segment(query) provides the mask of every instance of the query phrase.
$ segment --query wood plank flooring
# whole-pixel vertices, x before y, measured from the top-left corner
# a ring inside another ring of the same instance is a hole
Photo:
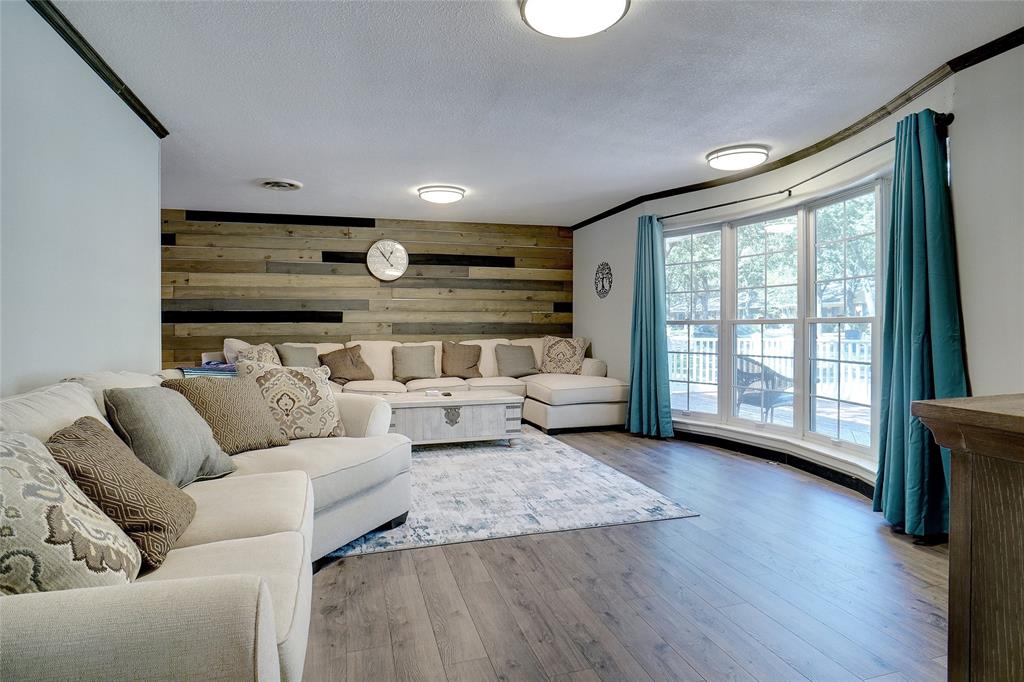
[[[608,680],[920,681],[946,680],[947,548],[914,546],[907,538],[893,535],[863,496],[797,470],[715,448],[635,438],[621,433],[601,432],[559,436],[566,442],[702,513],[701,517],[518,537],[354,557],[327,566],[314,577],[313,610],[305,680],[375,680],[549,680],[581,682]]]

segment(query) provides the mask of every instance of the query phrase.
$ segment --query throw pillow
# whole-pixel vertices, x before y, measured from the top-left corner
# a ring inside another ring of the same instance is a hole
[[[158,475],[179,487],[183,487],[194,481],[221,477],[235,470],[235,465],[216,442],[210,427],[196,411],[184,396],[171,389],[156,386],[140,388],[118,388],[105,390],[106,411],[110,424],[140,460]]]
[[[351,347],[339,349],[319,356],[319,361],[330,369],[329,380],[343,385],[349,381],[369,381],[374,379],[373,372],[363,359],[361,353],[361,346],[357,345]]]
[[[54,459],[40,440],[28,434],[0,430],[0,549],[0,593],[5,595],[99,586],[127,584],[136,578],[141,564],[141,554],[130,538],[88,498]]]
[[[307,367],[318,368],[320,365],[316,348],[312,346],[300,346],[285,344],[276,344],[274,347],[278,354],[282,365],[289,367]]]
[[[54,433],[46,443],[46,447],[54,458],[68,473],[85,494],[137,544],[144,560],[151,567],[159,567],[175,542],[194,517],[196,505],[191,497],[153,472],[135,456],[113,431],[92,417],[83,417],[71,425]]]
[[[392,348],[394,380],[403,383],[417,379],[437,378],[435,363],[435,347],[430,345],[422,346],[396,346]]]
[[[161,385],[181,393],[211,428],[214,437],[223,451],[230,455],[246,451],[285,445],[289,442],[281,427],[270,412],[260,390],[256,384],[241,377],[232,379],[204,377],[192,377],[183,379],[165,380]]]
[[[236,357],[235,364],[241,361],[251,361],[269,364],[282,365],[282,363],[278,353],[272,345],[267,343],[257,345],[248,347],[239,351]]]
[[[341,423],[339,410],[328,380],[330,370],[326,367],[312,368],[284,367],[240,360],[237,365],[239,376],[254,381],[270,409],[271,413],[283,429],[287,437],[292,440],[305,438],[343,436],[344,429]]]
[[[234,364],[240,351],[251,346],[249,343],[239,339],[231,338],[225,338],[223,344],[223,353],[225,357],[225,361],[229,364]]]
[[[456,377],[465,379],[472,378],[478,378],[482,376],[478,366],[482,348],[478,345],[468,345],[445,341],[442,345],[442,377]]]
[[[541,373],[581,374],[583,361],[588,344],[587,340],[579,338],[564,338],[549,336],[545,336],[543,345]]]
[[[532,349],[528,346],[516,346],[504,344],[495,346],[495,352],[498,376],[516,378],[540,373],[535,364],[535,357]]]

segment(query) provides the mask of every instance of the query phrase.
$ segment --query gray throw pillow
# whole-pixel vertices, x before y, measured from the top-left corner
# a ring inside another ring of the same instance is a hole
[[[183,487],[194,481],[221,477],[235,470],[235,465],[219,446],[210,427],[183,395],[171,389],[157,386],[153,387],[107,389],[104,396],[108,419],[114,430],[140,460],[158,475],[179,487]]]
[[[465,379],[474,378],[480,378],[479,362],[482,349],[480,345],[455,343],[446,340],[442,344],[442,377],[456,377]]]
[[[432,345],[425,346],[396,346],[392,348],[393,360],[393,373],[395,381],[403,383],[416,379],[437,378],[435,362],[436,348]]]
[[[282,344],[276,344],[275,348],[279,356],[282,365],[288,367],[305,367],[316,368],[320,366],[320,362],[316,348],[312,346],[298,346]]]
[[[531,346],[520,346],[504,344],[497,344],[495,350],[498,376],[517,378],[540,373],[535,364],[535,357]]]

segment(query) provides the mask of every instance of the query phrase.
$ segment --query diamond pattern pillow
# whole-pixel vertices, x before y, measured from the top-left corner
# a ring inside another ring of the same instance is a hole
[[[135,542],[147,564],[153,568],[161,566],[167,553],[194,517],[196,505],[191,497],[152,471],[136,457],[124,442],[109,428],[92,417],[83,417],[52,435],[45,445],[51,455],[68,473],[83,492]]]
[[[344,436],[344,429],[340,419],[340,413],[329,382],[330,367],[311,368],[278,366],[241,360],[236,365],[240,377],[255,382],[269,407],[271,413],[291,440],[306,438]]]
[[[541,369],[541,373],[580,374],[588,343],[586,339],[578,338],[563,338],[545,335],[543,344]]]
[[[0,585],[0,594],[16,594],[88,587],[126,584],[136,578],[141,564],[141,554],[130,538],[88,498],[54,459],[40,440],[28,434],[0,430]]]

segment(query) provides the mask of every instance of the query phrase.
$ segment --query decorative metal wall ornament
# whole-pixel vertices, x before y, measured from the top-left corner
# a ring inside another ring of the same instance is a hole
[[[453,427],[458,424],[461,416],[461,408],[457,406],[455,407],[448,407],[444,408],[444,415],[446,423],[451,427]]]
[[[612,271],[610,265],[606,262],[601,262],[596,269],[594,281],[594,286],[595,292],[599,298],[606,298],[612,288],[613,280]]]

